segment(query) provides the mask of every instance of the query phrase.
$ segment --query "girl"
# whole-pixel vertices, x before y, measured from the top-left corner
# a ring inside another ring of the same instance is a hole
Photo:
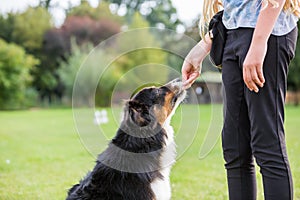
[[[234,200],[256,200],[256,183],[254,163],[254,157],[259,167],[263,178],[264,196],[266,200],[288,200],[293,199],[293,186],[290,168],[286,149],[284,127],[284,106],[286,90],[288,65],[294,56],[297,36],[297,20],[300,15],[299,0],[225,0],[221,3],[217,0],[204,0],[203,18],[206,23],[219,10],[224,8],[223,22],[228,31],[222,62],[222,77],[224,88],[224,123],[222,133],[222,144],[228,183],[229,199]],[[185,87],[188,88],[200,74],[202,61],[209,52],[211,47],[211,41],[207,33],[203,39],[191,50],[182,66],[182,77],[185,82]]]

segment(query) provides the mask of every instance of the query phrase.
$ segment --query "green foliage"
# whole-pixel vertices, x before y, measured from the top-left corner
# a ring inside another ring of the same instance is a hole
[[[12,42],[12,33],[14,29],[15,15],[11,13],[8,13],[7,16],[0,15],[0,38],[1,38],[8,42]]]
[[[89,45],[82,47],[77,46],[74,41],[72,47],[72,52],[70,56],[66,62],[61,62],[59,71],[59,75],[65,87],[65,98],[70,105],[70,103],[73,97],[73,90],[76,85],[76,95],[75,100],[76,106],[92,106],[95,101],[95,94],[98,83],[101,73],[105,68],[104,64],[106,60],[109,56],[104,54],[101,50],[95,50],[91,52],[93,46]],[[116,81],[115,75],[116,71],[112,73],[108,73],[104,78],[106,79],[104,87],[101,87],[101,94],[102,98],[100,103],[103,105],[108,105],[112,91],[112,86]]]
[[[50,92],[58,85],[58,81],[55,77],[55,65],[56,60],[52,58],[47,58],[50,56],[44,54],[43,44],[44,40],[44,35],[52,26],[51,20],[51,16],[45,8],[39,7],[34,8],[30,7],[22,13],[10,13],[5,17],[0,17],[0,37],[1,37],[8,42],[12,42],[17,44],[25,49],[27,53],[33,55],[40,60],[39,65],[35,68],[31,70],[32,77],[33,81],[33,85],[38,92],[39,90],[40,96],[44,96],[46,92],[44,91]],[[29,94],[33,94],[30,91]]]
[[[152,10],[152,12],[148,15],[146,15],[147,20],[149,21],[152,26],[157,26],[158,24],[162,24],[166,28],[176,30],[177,25],[181,24],[181,23],[177,16],[177,11],[175,7],[173,7],[172,2],[171,0],[162,0],[160,1],[154,1],[158,3],[157,4]]]
[[[80,5],[75,7],[70,10],[64,23],[60,29],[54,28],[47,32],[44,38],[44,47],[46,55],[45,59],[43,59],[43,66],[37,74],[44,74],[41,76],[37,76],[37,85],[42,88],[39,90],[47,95],[55,94],[59,94],[63,92],[61,88],[65,87],[66,94],[64,95],[69,102],[71,99],[72,89],[75,76],[84,57],[86,57],[91,49],[91,45],[89,44],[97,45],[102,41],[119,32],[121,28],[121,17],[112,14],[109,9],[109,5],[104,2],[95,8],[91,7],[89,3],[82,0]],[[76,39],[76,44],[71,45],[71,38]],[[50,79],[43,79],[45,74],[53,76],[46,76]],[[86,94],[89,98],[89,102],[92,102],[90,95]],[[61,64],[60,60],[66,61],[65,64]],[[84,89],[83,92],[89,93],[89,90]],[[53,82],[55,79],[56,83],[52,88]],[[87,50],[86,45],[90,46]],[[62,71],[59,67],[63,67]],[[89,72],[85,72],[86,76]],[[76,47],[73,45],[79,45]],[[61,82],[60,79],[64,79]]]
[[[294,99],[294,103],[297,107],[298,104],[299,106],[300,100],[298,97],[297,99],[297,94],[300,90],[300,53],[299,55],[300,49],[300,38],[298,34],[298,37],[296,49],[295,56],[291,63],[289,68],[288,79],[288,90],[294,93],[295,98]],[[300,23],[298,23],[298,28],[300,27]]]
[[[54,2],[51,0],[39,0],[39,5],[42,7],[46,8],[48,10],[51,6],[51,2]]]
[[[27,94],[32,98],[36,97],[32,90],[28,90],[32,79],[30,71],[40,62],[32,56],[26,54],[24,49],[14,44],[9,44],[2,40],[0,40],[0,102],[0,109],[16,109],[25,107],[28,103]]]
[[[160,45],[151,34],[148,29],[139,29],[129,34],[121,34],[112,46],[107,45],[105,54],[102,50],[96,48],[89,54],[90,48],[84,48],[80,47],[73,42],[72,52],[67,62],[62,62],[59,71],[59,75],[66,89],[66,96],[69,102],[72,97],[73,87],[75,84],[77,89],[76,102],[82,105],[88,101],[89,107],[96,101],[96,105],[109,106],[113,92],[130,92],[123,88],[125,87],[119,87],[120,91],[113,91],[116,84],[121,80],[121,85],[128,86],[139,86],[143,83],[145,76],[159,79],[162,83],[167,81],[168,75],[168,70],[163,70],[159,71],[155,66],[151,67],[146,67],[141,71],[135,71],[131,72],[129,77],[122,79],[122,76],[136,67],[143,66],[144,64],[155,63],[161,65],[166,64],[166,55],[164,51],[159,48]],[[148,24],[137,12],[134,17],[134,20],[129,28],[135,28],[148,27]],[[110,63],[109,58],[115,58],[114,62]],[[128,52],[120,56],[121,51]],[[147,48],[147,47],[156,47],[159,49]],[[142,49],[139,49],[139,46],[146,47]],[[95,86],[97,87],[95,92]]]
[[[110,3],[111,3],[116,6],[116,10],[122,9],[126,8],[126,15],[127,21],[129,24],[132,20],[136,12],[140,13],[150,24],[150,26],[154,27],[159,26],[161,27],[161,25],[165,27],[166,28],[172,29],[176,29],[177,25],[181,24],[181,23],[177,16],[177,12],[176,8],[172,5],[172,1],[170,0],[153,0],[149,1],[143,0],[130,0],[132,1],[124,0],[105,0]]]
[[[292,61],[289,68],[288,81],[288,85],[290,90],[297,91],[299,91],[300,89],[300,54],[300,38],[298,35],[297,47],[295,55],[295,57]]]
[[[113,21],[121,23],[123,20],[122,18],[117,15],[112,14],[109,8],[109,4],[106,2],[102,2],[95,8],[90,5],[88,1],[81,1],[81,4],[75,7],[71,8],[69,12],[68,11],[67,16],[80,16],[85,17],[83,16],[88,16],[95,20],[100,20],[98,19]]]
[[[81,4],[75,7],[71,8],[69,12],[68,11],[68,16],[88,16],[94,19],[99,19],[99,17],[100,13],[96,12],[96,9],[91,6],[88,1],[81,1]],[[107,12],[106,13],[107,15]]]
[[[72,50],[71,54],[67,60],[68,61],[61,61],[60,66],[58,72],[60,78],[65,88],[64,96],[70,104],[72,97],[73,88],[77,73],[79,71],[80,67],[84,61],[87,56],[90,49],[86,50],[80,49],[81,48],[75,44],[77,43],[73,42],[72,43]],[[86,77],[87,79],[92,78],[87,75]],[[84,83],[88,80],[83,80]]]
[[[43,37],[46,31],[50,29],[52,26],[51,20],[51,16],[46,9],[40,7],[34,8],[29,7],[24,13],[18,14],[15,16],[14,23],[14,28],[12,34],[12,40],[16,43],[22,46],[28,51],[31,53],[33,53],[37,51],[41,51],[42,44],[43,40]]]
[[[139,13],[135,13],[132,22],[129,27],[129,30],[134,30],[128,34],[125,34],[119,37],[117,41],[118,46],[117,49],[123,51],[130,51],[117,59],[113,65],[114,68],[122,68],[122,74],[125,74],[129,71],[137,67],[150,64],[155,65],[166,65],[167,61],[167,52],[160,48],[161,45],[152,34],[146,27],[149,27],[149,23],[143,19]],[[168,71],[160,71],[159,73],[155,67],[151,68],[145,67],[141,74],[136,74],[135,75],[136,71],[132,71],[131,75],[132,77],[125,80],[124,84],[140,85],[144,80],[146,75],[148,77],[152,77],[154,81],[158,74],[161,76],[160,80],[162,83],[167,81],[168,75]]]
[[[289,85],[289,89],[295,91],[299,91],[300,89],[300,59],[299,54],[298,56],[296,52],[297,57],[296,55],[295,59],[292,62],[290,68],[289,67],[288,81]],[[298,50],[300,47],[300,45],[299,47]]]
[[[132,29],[145,28],[149,28],[150,26],[149,22],[144,19],[140,13],[136,12],[135,12],[132,18],[132,20],[130,24],[129,23],[129,28]],[[146,43],[151,43],[149,44],[153,43],[153,37],[151,37],[149,42],[149,40],[147,41],[147,40],[143,43],[147,42]],[[141,40],[138,41],[141,42]],[[134,39],[136,39],[135,37]],[[152,38],[152,42],[151,40]],[[144,38],[143,39],[144,41]]]

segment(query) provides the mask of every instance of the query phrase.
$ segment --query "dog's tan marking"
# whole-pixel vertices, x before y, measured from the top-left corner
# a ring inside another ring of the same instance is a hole
[[[173,108],[172,107],[171,103],[174,96],[175,95],[171,92],[165,96],[165,101],[163,106],[159,105],[155,105],[153,110],[157,120],[160,124],[163,124],[167,118],[171,113]]]
[[[170,92],[171,93],[168,93],[165,97],[164,107],[166,110],[168,114],[167,115],[167,116],[171,113],[173,108],[172,107],[171,103],[173,98],[174,98],[174,93]]]
[[[153,111],[156,117],[157,121],[161,124],[163,124],[165,121],[168,115],[167,111],[164,106],[156,105],[155,104]]]

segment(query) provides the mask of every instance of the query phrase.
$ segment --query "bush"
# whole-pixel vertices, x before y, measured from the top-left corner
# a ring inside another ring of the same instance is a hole
[[[92,45],[83,46],[81,47],[77,46],[74,41],[72,44],[72,51],[70,56],[66,62],[62,61],[58,73],[60,78],[65,88],[64,94],[64,98],[69,105],[70,105],[73,97],[73,103],[77,106],[91,106],[94,104],[95,92],[95,88],[98,84],[99,74],[99,70],[102,71],[103,69],[101,61],[106,60],[104,53],[100,51],[95,51],[91,54],[89,54],[93,47]],[[73,89],[76,85],[76,90],[75,95]]]
[[[27,97],[31,96],[31,100],[35,98],[33,94],[32,89],[29,93],[30,84],[32,80],[32,75],[31,77],[30,72],[40,61],[36,59],[33,56],[26,54],[24,49],[14,44],[10,44],[0,39],[0,101],[0,109],[19,109],[27,107],[30,103],[28,101]]]

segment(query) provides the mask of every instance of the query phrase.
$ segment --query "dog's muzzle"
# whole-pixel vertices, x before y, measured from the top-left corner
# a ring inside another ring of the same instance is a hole
[[[186,94],[186,92],[183,87],[183,83],[181,79],[179,78],[177,78],[173,80],[166,84],[165,87],[168,87],[175,95],[178,99],[179,99],[179,98],[183,100],[185,98]]]

